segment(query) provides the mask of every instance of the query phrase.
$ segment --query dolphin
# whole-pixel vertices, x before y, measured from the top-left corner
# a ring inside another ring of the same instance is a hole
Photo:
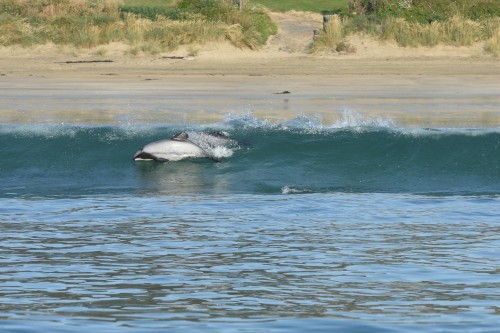
[[[135,161],[148,160],[153,160],[162,162],[173,161],[178,161],[185,158],[197,158],[201,157],[212,158],[206,151],[196,144],[189,140],[189,135],[185,132],[181,132],[170,139],[162,140],[150,143],[146,145],[141,149],[135,153],[133,158]]]

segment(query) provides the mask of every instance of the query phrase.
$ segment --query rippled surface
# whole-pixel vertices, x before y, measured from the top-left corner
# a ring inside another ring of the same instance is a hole
[[[255,194],[170,196],[152,195],[104,195],[52,198],[5,198],[0,201],[0,325],[4,331],[23,332],[69,331],[74,332],[156,331],[215,332],[293,332],[342,330],[352,332],[497,332],[500,325],[500,307],[498,302],[500,291],[500,199],[496,196],[424,196],[400,194],[376,194],[322,193],[324,194],[260,195]]]

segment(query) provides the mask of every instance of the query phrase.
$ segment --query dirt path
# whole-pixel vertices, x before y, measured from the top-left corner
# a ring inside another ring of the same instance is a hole
[[[292,11],[285,13],[270,13],[270,18],[278,25],[278,33],[274,36],[271,37],[268,43],[267,50],[272,51],[279,51],[293,53],[305,53],[313,40],[313,31],[322,27],[322,15],[313,13],[307,13]]]

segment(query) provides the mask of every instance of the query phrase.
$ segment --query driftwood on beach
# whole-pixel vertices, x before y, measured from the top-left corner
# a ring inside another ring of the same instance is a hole
[[[115,62],[112,60],[81,60],[77,61],[68,61],[58,62],[56,63],[74,64],[78,64],[95,63],[110,63]]]

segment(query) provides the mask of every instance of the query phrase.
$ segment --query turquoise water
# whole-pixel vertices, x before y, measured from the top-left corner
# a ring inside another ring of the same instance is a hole
[[[277,125],[247,116],[211,125],[134,125],[102,127],[55,125],[0,125],[0,331],[7,332],[264,332],[497,332],[500,325],[500,252],[500,129],[441,129],[401,128],[383,121],[325,126],[316,120],[302,117]],[[225,131],[238,144],[227,147],[219,162],[203,159],[164,163],[131,161],[135,151],[150,142],[170,137],[180,131],[205,132],[216,129]]]

